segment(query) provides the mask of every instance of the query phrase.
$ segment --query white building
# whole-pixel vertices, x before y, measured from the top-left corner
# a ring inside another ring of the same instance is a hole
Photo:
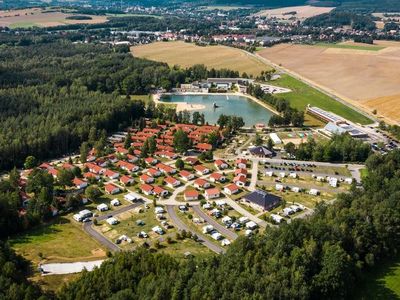
[[[320,191],[316,189],[310,189],[309,194],[312,195],[316,196],[319,195]]]
[[[97,210],[101,212],[106,211],[109,209],[108,205],[104,203],[100,203],[102,204],[97,205]]]
[[[278,136],[276,133],[270,133],[270,135],[269,135],[274,144],[281,144],[282,142],[282,141]]]
[[[119,222],[115,217],[111,217],[107,219],[106,222],[110,225],[115,225],[119,223]]]

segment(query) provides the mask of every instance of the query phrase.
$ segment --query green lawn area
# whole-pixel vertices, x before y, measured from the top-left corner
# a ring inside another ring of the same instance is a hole
[[[365,124],[369,124],[373,121],[347,106],[335,100],[302,82],[284,73],[279,79],[275,80],[272,84],[279,86],[290,88],[292,91],[291,93],[279,94],[274,95],[277,97],[286,99],[290,101],[292,107],[302,110],[304,110],[308,104],[318,107],[325,110],[330,111],[356,123]]]
[[[373,51],[377,51],[387,48],[383,46],[373,45],[364,44],[366,45],[358,45],[335,43],[326,43],[320,42],[322,43],[317,43],[314,45],[329,48],[338,48],[345,49],[360,50]]]
[[[19,28],[25,28],[38,27],[42,27],[36,23],[32,22],[15,22],[17,23],[13,23],[8,26],[12,29]]]
[[[34,267],[43,259],[49,262],[66,262],[98,259],[104,257],[105,253],[97,242],[89,237],[81,228],[81,224],[76,223],[65,217],[57,217],[50,223],[45,225],[41,225],[23,234],[12,237],[9,241],[13,249],[27,259],[33,262]]]
[[[400,299],[400,256],[398,256],[392,260],[385,262],[375,266],[373,270],[364,273],[365,278],[363,282],[357,286],[353,299]]]

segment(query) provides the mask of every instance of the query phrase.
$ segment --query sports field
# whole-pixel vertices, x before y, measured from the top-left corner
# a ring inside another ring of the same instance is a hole
[[[189,67],[198,64],[203,64],[210,68],[220,69],[225,68],[238,71],[242,74],[244,72],[257,76],[263,71],[270,70],[269,66],[238,49],[224,46],[213,46],[201,47],[191,43],[180,42],[158,42],[145,45],[137,46],[131,48],[131,52],[135,56],[168,63],[170,66],[177,65],[184,67]]]
[[[257,54],[280,66],[289,72],[349,102],[353,105],[370,113],[377,109],[377,115],[390,123],[396,123],[400,121],[400,59],[400,43],[393,42],[377,41],[375,46],[352,43],[348,43],[333,45],[327,45],[321,44],[312,46],[306,45],[282,44],[256,52]]]
[[[107,21],[107,16],[96,16],[94,15],[86,16],[92,18],[87,20],[76,20],[68,19],[66,18],[72,16],[75,14],[62,12],[58,9],[46,8],[27,8],[29,9],[10,10],[6,10],[0,11],[0,27],[20,28],[35,27],[47,27],[71,24],[93,24],[102,23]]]

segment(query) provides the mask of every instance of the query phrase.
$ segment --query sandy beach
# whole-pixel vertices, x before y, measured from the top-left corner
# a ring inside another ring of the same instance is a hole
[[[173,95],[171,94],[180,95],[213,95],[236,96],[240,96],[248,98],[272,112],[279,115],[279,112],[274,109],[273,107],[266,104],[260,100],[250,95],[238,92],[230,93],[200,93],[186,92],[184,93],[164,93],[164,95]],[[178,112],[186,110],[189,111],[195,111],[205,109],[205,106],[200,104],[190,104],[186,102],[174,102],[176,103],[173,103],[177,105],[176,110]],[[160,104],[164,104],[166,103],[160,100],[162,94],[153,94],[153,101],[154,101],[156,105]]]

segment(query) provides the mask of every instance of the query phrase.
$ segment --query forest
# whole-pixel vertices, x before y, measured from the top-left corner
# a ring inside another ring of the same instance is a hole
[[[132,57],[123,47],[113,48],[109,46],[101,45],[74,44],[69,41],[58,39],[50,42],[41,42],[24,46],[2,46],[0,50],[0,169],[10,169],[15,166],[20,166],[29,154],[40,160],[69,154],[77,149],[81,143],[87,139],[91,128],[111,132],[124,128],[143,115],[143,110],[138,102],[126,101],[126,96],[138,94],[147,94],[155,88],[162,87],[168,90],[182,83],[212,77],[237,77],[238,73],[227,70],[207,70],[203,65],[197,65],[188,69],[170,68],[165,64]]]
[[[344,11],[335,11],[319,15],[309,18],[304,21],[304,26],[323,27],[331,27],[350,26],[356,30],[372,30],[376,29],[376,26],[372,17],[373,16]]]
[[[226,254],[207,258],[197,258],[181,261],[164,254],[152,253],[145,249],[130,253],[117,254],[95,271],[83,273],[80,278],[63,288],[57,297],[64,299],[227,299],[329,299],[351,298],[355,286],[363,279],[364,271],[372,268],[383,260],[397,253],[400,243],[400,173],[400,151],[395,151],[385,156],[374,154],[367,159],[368,175],[364,180],[361,189],[353,186],[349,194],[340,194],[332,205],[319,204],[314,215],[307,219],[298,219],[276,228],[268,228],[265,233],[251,238],[241,237],[231,245]]]

